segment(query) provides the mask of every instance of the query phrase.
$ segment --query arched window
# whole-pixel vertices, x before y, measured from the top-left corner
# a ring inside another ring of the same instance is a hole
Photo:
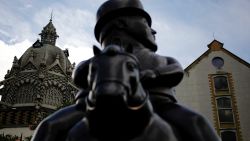
[[[46,89],[46,92],[43,98],[43,103],[50,105],[57,106],[61,105],[62,101],[62,95],[60,91],[61,90],[59,90],[55,87],[48,87],[50,88]]]
[[[217,99],[217,102],[218,108],[232,108],[231,103],[231,99],[228,97],[221,97]]]
[[[231,130],[227,131],[223,130],[225,131],[221,131],[221,137],[222,141],[237,141],[236,134],[236,132],[234,131],[229,131]]]
[[[231,123],[234,122],[232,107],[231,103],[231,99],[228,97],[219,97],[221,98],[217,98],[217,105],[219,117],[220,122],[227,122]]]
[[[16,99],[16,103],[34,103],[36,99],[36,92],[35,87],[29,84],[25,84],[21,86],[20,86],[17,92]]]
[[[227,77],[225,76],[217,76],[215,77],[214,78],[214,86],[216,91],[225,91],[229,90],[228,85]]]

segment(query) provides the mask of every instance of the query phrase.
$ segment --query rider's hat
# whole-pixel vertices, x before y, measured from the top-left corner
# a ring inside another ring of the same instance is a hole
[[[122,16],[125,15],[138,15],[144,17],[147,21],[148,25],[151,26],[151,18],[149,14],[145,11],[140,1],[141,0],[109,0],[107,1],[101,5],[97,12],[96,19],[97,23],[96,23],[94,31],[96,39],[100,42],[100,33],[105,24],[109,21],[116,17]]]

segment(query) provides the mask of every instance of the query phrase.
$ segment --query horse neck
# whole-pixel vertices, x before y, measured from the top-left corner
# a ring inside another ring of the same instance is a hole
[[[148,125],[152,116],[152,107],[149,101],[148,100],[141,108],[136,110],[132,110],[127,108],[123,108],[118,110],[111,111],[113,110],[108,111],[100,110],[96,109],[90,112],[89,112],[87,117],[89,122],[90,132],[91,134],[97,138],[104,140],[109,139],[110,141],[113,137],[114,140],[121,140],[119,141],[128,140],[134,138],[143,132],[144,130]]]

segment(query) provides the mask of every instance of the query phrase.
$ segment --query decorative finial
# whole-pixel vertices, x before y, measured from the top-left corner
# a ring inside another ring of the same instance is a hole
[[[215,32],[213,32],[213,37],[215,41]]]
[[[42,31],[39,35],[41,35],[41,43],[44,44],[49,44],[53,46],[55,46],[56,40],[59,37],[56,32],[56,28],[54,26],[52,22],[53,14],[53,9],[51,12],[50,20],[48,24],[44,27]]]
[[[51,12],[50,22],[52,22],[53,14],[53,8]]]
[[[18,61],[18,59],[15,55],[14,58],[13,63],[17,63]]]
[[[14,57],[13,63],[13,67],[17,68],[19,66],[18,63],[18,59],[15,55]]]

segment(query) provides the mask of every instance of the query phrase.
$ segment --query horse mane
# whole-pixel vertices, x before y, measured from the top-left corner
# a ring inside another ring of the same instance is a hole
[[[129,56],[135,60],[137,64],[139,69],[140,69],[140,65],[139,61],[136,56],[133,55],[132,52],[128,52],[123,48],[120,46],[114,44],[106,46],[103,50],[100,50],[97,46],[93,46],[94,55],[95,55],[94,57],[95,59],[95,56],[104,55],[111,56],[120,55],[124,55]]]

